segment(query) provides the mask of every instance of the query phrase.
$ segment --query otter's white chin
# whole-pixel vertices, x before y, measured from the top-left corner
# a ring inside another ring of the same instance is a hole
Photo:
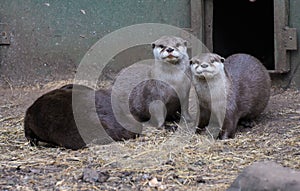
[[[197,78],[204,79],[208,80],[214,78],[215,74],[214,74],[210,72],[202,72],[200,73],[194,74],[199,77]]]
[[[168,62],[173,64],[178,63],[181,61],[177,58],[173,57],[174,58],[167,58],[163,59],[164,62]]]

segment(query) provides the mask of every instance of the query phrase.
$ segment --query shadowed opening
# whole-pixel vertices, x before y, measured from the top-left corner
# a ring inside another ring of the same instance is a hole
[[[219,0],[214,0],[213,27],[213,44],[214,52],[225,57],[235,53],[248,53],[258,58],[266,67],[269,71],[275,69],[274,56],[274,17],[273,0],[256,0],[255,2],[251,2],[248,0],[233,0],[229,1]]]

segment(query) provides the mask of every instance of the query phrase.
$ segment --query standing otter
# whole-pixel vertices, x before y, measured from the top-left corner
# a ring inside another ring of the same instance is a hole
[[[70,149],[79,149],[84,147],[88,144],[90,140],[84,139],[79,131],[73,112],[79,112],[78,114],[84,122],[84,130],[91,131],[87,134],[95,137],[92,127],[95,127],[101,130],[102,129],[98,125],[100,119],[102,126],[106,133],[99,134],[102,137],[96,137],[104,143],[108,143],[113,140],[118,141],[126,139],[135,138],[139,133],[129,131],[125,129],[116,121],[111,105],[111,91],[102,89],[95,91],[92,89],[85,86],[68,84],[58,89],[56,89],[45,94],[38,98],[27,110],[25,116],[24,123],[25,137],[30,141],[31,145],[37,145],[39,141],[46,142],[55,145],[61,146]],[[78,102],[75,107],[73,107],[72,98],[75,94]],[[97,111],[94,111],[91,104],[94,100]],[[138,129],[137,132],[142,130]]]
[[[180,112],[185,121],[192,121],[188,109],[188,101],[191,84],[189,77],[191,76],[189,65],[189,57],[187,53],[187,42],[181,38],[173,36],[164,36],[152,43],[153,52],[155,60],[155,63],[149,75],[149,79],[138,84],[131,92],[129,98],[129,105],[130,111],[138,121],[143,122],[150,120],[154,125],[159,127],[163,125],[166,116],[168,120],[178,119],[178,112]],[[161,105],[162,102],[164,106]]]
[[[210,111],[212,118],[216,118],[219,130],[214,136],[221,139],[234,138],[237,128],[237,124],[240,119],[252,119],[256,117],[264,110],[268,103],[270,95],[271,80],[267,70],[257,58],[247,54],[236,54],[229,56],[226,60],[217,54],[209,53],[204,53],[196,56],[190,60],[191,69],[193,74],[192,79],[198,95],[200,106],[200,117],[199,128],[203,128],[209,123]]]

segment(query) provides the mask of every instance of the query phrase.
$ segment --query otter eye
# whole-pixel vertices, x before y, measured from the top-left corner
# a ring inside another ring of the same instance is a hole
[[[162,45],[157,46],[162,49],[165,47]]]
[[[193,63],[193,61],[190,61],[190,65],[194,64]]]
[[[178,43],[177,42],[176,47],[180,47],[181,45],[182,44]]]

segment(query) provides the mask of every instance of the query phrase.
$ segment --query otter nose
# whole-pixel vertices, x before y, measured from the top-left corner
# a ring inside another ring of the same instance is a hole
[[[209,65],[205,63],[204,63],[202,64],[201,65],[202,68],[207,68]]]
[[[168,48],[165,50],[169,53],[173,52],[175,50],[172,48]]]

